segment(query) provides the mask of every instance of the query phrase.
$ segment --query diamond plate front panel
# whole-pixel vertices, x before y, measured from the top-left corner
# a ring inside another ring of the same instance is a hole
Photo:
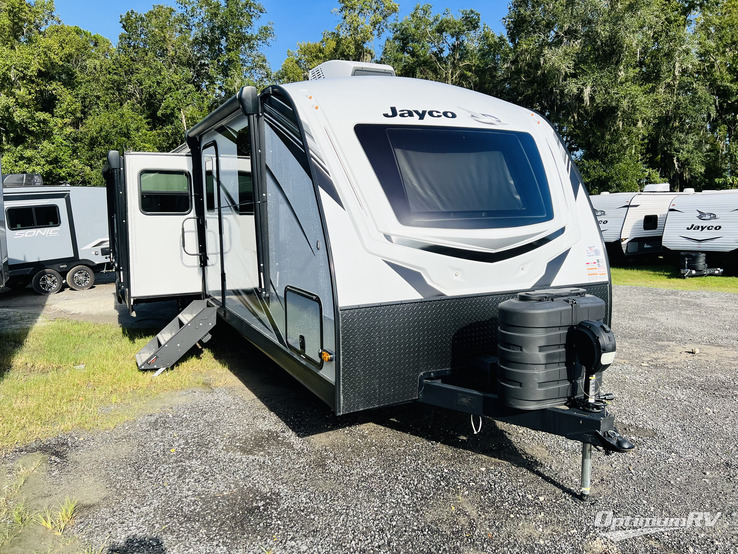
[[[411,401],[418,398],[420,376],[426,372],[463,366],[471,359],[480,355],[496,353],[497,315],[500,302],[516,297],[517,293],[433,299],[411,302],[341,309],[340,314],[341,351],[338,413],[347,413],[377,407]],[[609,303],[608,284],[583,288]]]

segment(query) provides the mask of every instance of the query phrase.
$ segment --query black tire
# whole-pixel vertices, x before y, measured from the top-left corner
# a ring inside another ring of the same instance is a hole
[[[57,293],[62,289],[63,281],[61,274],[57,271],[53,269],[44,269],[35,274],[32,281],[32,285],[35,292],[42,295],[48,295]]]
[[[66,282],[70,288],[80,291],[89,289],[95,283],[95,274],[90,268],[84,265],[77,265],[67,272],[66,277]]]

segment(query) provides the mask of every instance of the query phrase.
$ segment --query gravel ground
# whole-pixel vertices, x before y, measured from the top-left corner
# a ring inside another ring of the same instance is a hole
[[[618,359],[605,375],[605,387],[616,395],[613,408],[620,431],[637,445],[627,454],[593,456],[593,498],[587,503],[577,499],[581,446],[561,438],[486,420],[481,434],[472,435],[469,417],[414,404],[338,418],[287,375],[248,346],[238,346],[241,363],[231,368],[243,386],[181,392],[162,401],[154,412],[105,433],[76,433],[29,445],[0,457],[0,470],[8,471],[22,460],[37,460],[43,469],[29,481],[25,493],[39,505],[70,495],[80,500],[80,511],[71,530],[79,539],[73,546],[90,545],[102,552],[136,553],[465,552],[738,552],[738,474],[736,422],[738,418],[738,295],[615,287],[614,326],[618,342]],[[619,541],[602,535],[608,531],[643,531],[631,518],[688,518],[690,513],[707,513],[718,522],[708,527],[695,515],[701,525],[653,532]],[[230,331],[220,331],[209,345],[217,355],[241,343]]]

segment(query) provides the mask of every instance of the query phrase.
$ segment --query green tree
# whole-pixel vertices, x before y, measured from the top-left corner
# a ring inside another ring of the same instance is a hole
[[[636,190],[639,185],[673,176],[675,181],[682,181],[685,167],[699,171],[700,159],[695,150],[669,131],[695,113],[687,107],[693,93],[701,93],[696,84],[682,77],[681,68],[691,68],[682,5],[673,0],[585,0],[576,3],[564,0],[513,0],[505,23],[512,48],[509,74],[510,96],[522,104],[540,111],[552,120],[576,157],[585,179],[597,190]],[[654,138],[659,120],[661,124],[661,136]],[[699,126],[699,121],[690,121],[690,131]]]
[[[709,188],[738,188],[738,0],[707,0],[704,4],[695,24],[695,33],[702,80],[708,89],[713,103],[709,121],[710,141],[707,157],[706,183]]]
[[[14,1],[5,4],[8,9],[0,11],[0,129],[1,134],[0,153],[3,157],[3,169],[7,172],[40,172],[48,184],[64,182],[83,185],[92,181],[89,154],[82,147],[82,126],[95,100],[86,97],[84,85],[94,66],[106,62],[113,48],[107,39],[78,28],[59,24],[53,13],[52,2],[22,3]]]
[[[340,21],[335,30],[324,32],[320,41],[299,43],[296,51],[288,50],[288,56],[276,76],[278,82],[293,82],[307,79],[310,69],[325,61],[338,59],[368,62],[375,60],[376,54],[372,46],[375,40],[388,30],[392,17],[397,13],[399,6],[391,0],[339,0],[340,7],[333,11],[340,16]]]
[[[498,83],[506,42],[503,37],[498,37],[486,25],[482,24],[479,13],[473,10],[461,10],[460,17],[454,17],[447,8],[442,14],[433,14],[431,4],[418,4],[407,17],[391,26],[391,35],[384,44],[382,61],[393,66],[400,75],[439,81],[479,90],[480,86],[496,90],[494,83]]]
[[[0,0],[0,152],[5,172],[40,172],[47,183],[102,184],[100,171],[107,149],[166,151],[183,142],[184,131],[244,84],[262,84],[269,74],[262,48],[272,36],[271,26],[254,27],[256,20],[265,10],[253,0],[180,0],[176,8],[157,5],[144,14],[131,11],[121,17],[123,30],[116,50],[107,39],[83,30],[59,24],[51,1]]]

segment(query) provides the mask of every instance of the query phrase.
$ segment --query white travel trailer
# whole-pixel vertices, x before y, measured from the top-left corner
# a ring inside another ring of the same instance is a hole
[[[630,192],[623,192],[621,193],[602,193],[598,195],[592,195],[590,198],[602,236],[608,251],[613,256],[622,256],[621,235],[623,230],[623,226],[632,200],[638,193]]]
[[[0,287],[4,287],[8,279],[9,273],[8,253],[7,248],[6,228],[3,195],[0,193]],[[3,179],[1,166],[0,169],[0,182],[1,184]]]
[[[618,433],[600,392],[602,371],[612,363],[616,346],[610,327],[611,283],[604,247],[583,183],[567,151],[549,123],[536,113],[485,95],[439,83],[390,76],[387,66],[336,61],[314,74],[325,78],[266,88],[259,96],[253,87],[246,87],[186,133],[192,166],[186,205],[170,216],[179,222],[180,237],[166,246],[198,261],[191,270],[201,284],[200,297],[136,355],[140,369],[167,369],[199,339],[208,338],[216,313],[340,414],[415,401],[441,406],[557,434],[583,443],[582,493],[588,494],[591,444],[613,451],[627,451],[633,446]],[[122,195],[130,207],[144,191],[125,157],[111,151],[105,171],[112,201],[111,217],[146,218],[140,210],[121,210]]]
[[[109,260],[109,255],[105,195],[105,189],[98,187],[40,186],[40,177],[33,181],[22,175],[17,179],[12,175],[7,175],[3,184],[9,265],[9,277],[7,285],[13,287],[24,287],[31,283],[38,294],[51,294],[60,291],[66,278],[67,285],[76,290],[85,290],[94,284],[94,271],[102,268]]]
[[[689,259],[688,253],[703,253],[697,261],[701,266],[681,268],[694,271],[685,273],[685,277],[696,274],[715,273],[706,267],[706,253],[730,254],[738,250],[738,190],[727,190],[725,191],[704,191],[693,195],[677,196],[671,201],[663,237],[663,248],[683,254],[682,259]]]
[[[635,195],[631,200],[624,219],[620,238],[622,250],[625,255],[644,254],[656,254],[662,251],[662,237],[667,214],[671,200],[675,197],[675,193],[669,192],[668,183],[661,185],[647,185],[642,193]]]

